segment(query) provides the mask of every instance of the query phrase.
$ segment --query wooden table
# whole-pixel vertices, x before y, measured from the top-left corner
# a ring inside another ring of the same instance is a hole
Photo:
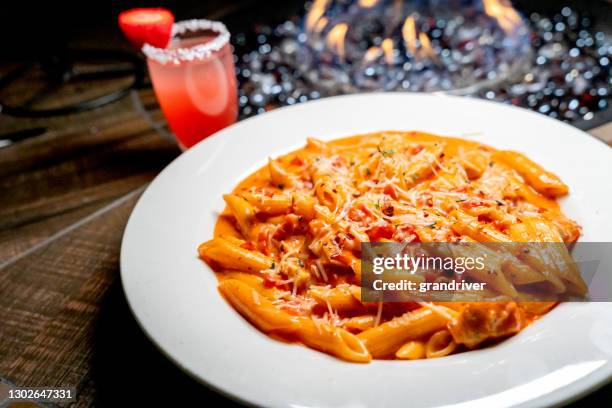
[[[119,279],[119,251],[123,230],[132,209],[144,189],[157,173],[180,153],[174,142],[169,139],[151,89],[136,92],[111,105],[81,114],[51,119],[16,120],[0,116],[0,134],[29,126],[46,126],[49,130],[41,136],[0,149],[0,376],[8,385],[0,385],[0,406],[9,385],[75,387],[78,394],[75,406],[105,405],[116,406],[120,401],[136,403],[229,402],[179,371],[147,340],[133,318],[126,303]],[[590,132],[612,145],[612,123]],[[612,394],[609,386],[595,395]]]

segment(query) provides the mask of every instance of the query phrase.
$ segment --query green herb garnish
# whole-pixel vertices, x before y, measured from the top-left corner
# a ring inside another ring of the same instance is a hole
[[[385,150],[381,149],[380,146],[377,146],[377,149],[380,154],[384,157],[388,157],[391,156],[396,153],[395,150],[391,149]]]

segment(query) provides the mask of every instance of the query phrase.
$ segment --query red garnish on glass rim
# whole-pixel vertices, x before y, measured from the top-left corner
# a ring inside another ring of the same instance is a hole
[[[136,8],[119,13],[119,25],[124,34],[136,49],[140,50],[145,43],[161,48],[165,48],[168,44],[171,38],[172,28],[174,21],[174,16],[169,10],[162,8]]]

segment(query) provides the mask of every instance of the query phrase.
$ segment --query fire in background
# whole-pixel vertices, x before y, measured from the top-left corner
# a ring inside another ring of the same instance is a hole
[[[465,93],[485,83],[496,82],[517,70],[530,54],[528,30],[520,15],[510,6],[497,0],[477,0],[469,2],[454,0],[442,2],[438,1],[364,0],[346,2],[342,1],[315,0],[306,16],[304,26],[305,46],[299,48],[295,58],[310,82],[327,88],[332,92],[348,92],[364,90],[452,91]]]
[[[347,1],[317,0],[308,4],[304,13],[274,27],[262,25],[255,26],[251,32],[236,35],[234,41],[237,53],[241,115],[248,116],[276,107],[347,92],[382,90],[407,91],[442,91],[487,98],[530,108],[547,115],[569,122],[592,119],[596,113],[607,108],[610,101],[612,42],[601,32],[593,32],[591,18],[565,6],[556,15],[546,16],[534,13],[525,18],[507,2],[502,0],[450,1],[355,0]]]

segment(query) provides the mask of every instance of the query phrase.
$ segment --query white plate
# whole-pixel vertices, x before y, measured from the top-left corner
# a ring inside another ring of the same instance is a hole
[[[366,365],[347,363],[308,348],[274,341],[255,329],[232,309],[217,293],[215,275],[196,255],[197,245],[211,237],[217,216],[224,206],[221,195],[232,190],[237,182],[266,162],[267,158],[301,147],[309,136],[326,139],[379,130],[419,130],[445,135],[453,135],[481,141],[494,147],[519,150],[559,175],[571,188],[570,196],[563,201],[565,211],[584,226],[583,241],[611,241],[612,153],[607,146],[571,126],[525,110],[473,99],[431,95],[388,93],[336,97],[276,110],[236,124],[199,143],[168,166],[146,190],[132,213],[125,232],[121,255],[121,274],[127,299],[139,323],[156,345],[179,366],[202,382],[239,400],[262,406],[297,407],[328,407],[483,406],[543,406],[573,399],[608,381],[612,375],[612,305],[608,303],[563,304],[518,335],[494,347],[427,361],[375,361]]]

